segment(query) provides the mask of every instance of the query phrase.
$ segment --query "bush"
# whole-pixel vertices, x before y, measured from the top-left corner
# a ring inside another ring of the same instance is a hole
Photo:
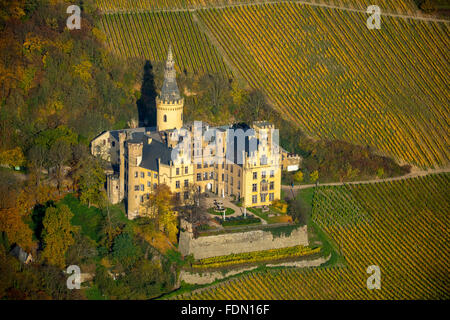
[[[246,225],[251,224],[260,223],[259,219],[255,217],[249,217],[251,216],[244,217],[244,215],[240,215],[242,216],[231,217],[225,218],[225,222],[223,219],[216,217],[215,220],[223,226],[225,227],[229,226],[233,226]]]

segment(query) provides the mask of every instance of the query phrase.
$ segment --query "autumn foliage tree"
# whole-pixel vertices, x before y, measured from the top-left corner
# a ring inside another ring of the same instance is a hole
[[[43,232],[44,249],[41,256],[50,264],[62,268],[65,266],[65,255],[67,250],[74,242],[74,233],[78,231],[78,229],[70,223],[73,215],[68,206],[64,205],[58,205],[60,206],[47,208],[43,222],[44,229]]]
[[[178,231],[177,226],[178,221],[177,217],[177,213],[173,210],[174,202],[174,198],[168,186],[164,184],[158,186],[156,190],[151,194],[145,204],[146,211],[146,215],[156,222],[155,224],[158,229],[166,234],[172,242],[176,242],[176,236]]]

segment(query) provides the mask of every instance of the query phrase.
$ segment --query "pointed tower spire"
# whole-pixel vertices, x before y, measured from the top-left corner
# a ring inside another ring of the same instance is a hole
[[[164,81],[162,89],[161,88],[160,99],[163,101],[177,101],[181,99],[179,91],[176,80],[176,76],[175,63],[173,57],[171,45],[169,45],[168,55],[165,68]]]

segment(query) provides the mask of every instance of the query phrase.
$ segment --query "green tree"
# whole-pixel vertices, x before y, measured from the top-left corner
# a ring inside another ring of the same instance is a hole
[[[45,216],[43,220],[43,227],[44,225],[43,236],[44,248],[42,256],[49,264],[62,268],[65,266],[65,255],[69,247],[74,244],[74,233],[78,231],[78,228],[72,225],[71,222],[73,215],[68,206],[64,205],[60,205],[56,207],[50,207],[46,209]]]
[[[78,184],[80,197],[80,201],[86,204],[90,207],[92,203],[100,205],[104,203],[106,196],[104,188],[105,179],[105,175],[103,169],[98,161],[90,156],[83,160],[79,170],[76,174],[76,179],[78,180]]]
[[[126,269],[133,265],[138,258],[139,252],[138,247],[134,245],[133,240],[129,233],[122,233],[114,239],[113,252],[113,257],[117,259]]]
[[[298,171],[294,174],[294,178],[295,182],[300,183],[302,182],[304,178],[303,173],[303,172],[299,170],[300,171]]]

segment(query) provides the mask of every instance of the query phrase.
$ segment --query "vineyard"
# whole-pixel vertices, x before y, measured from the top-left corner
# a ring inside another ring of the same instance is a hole
[[[158,10],[191,9],[195,9],[207,7],[228,6],[242,4],[255,4],[274,1],[268,0],[96,0],[98,7],[104,12],[131,11]],[[360,10],[364,10],[371,5],[379,5],[383,12],[410,14],[417,12],[417,7],[413,0],[398,0],[394,1],[390,0],[308,0],[302,2],[308,2],[314,4],[322,4]],[[278,0],[281,2],[290,0]]]
[[[187,11],[152,12],[144,11],[159,7],[183,7],[198,4],[203,7],[223,1],[170,0],[152,1],[132,1],[98,1],[101,9],[121,8],[129,13],[103,14],[102,25],[112,52],[124,57],[138,57],[154,61],[164,61],[169,43],[173,43],[178,70],[197,73],[217,73],[231,78],[232,73],[220,54],[224,52],[229,63],[252,87],[261,89],[278,110],[301,127],[308,135],[328,139],[339,139],[362,145],[369,145],[399,160],[424,168],[446,166],[450,160],[449,131],[450,80],[447,76],[450,70],[450,52],[449,23],[424,21],[383,16],[381,30],[369,30],[366,26],[367,14],[290,2],[197,9],[194,13]],[[369,1],[343,0],[327,0],[328,3],[358,8],[363,8]],[[409,1],[380,1],[395,5],[395,10],[409,10],[413,4]],[[142,8],[139,13],[131,8]],[[244,1],[226,1],[230,4]],[[215,37],[212,44],[209,34]],[[196,15],[201,22],[197,24]]]
[[[297,123],[309,134],[323,138],[340,139],[363,145],[370,145],[401,160],[423,167],[447,165],[450,157],[449,140],[449,129],[450,81],[447,75],[450,70],[450,53],[446,48],[450,47],[449,23],[433,23],[409,19],[383,17],[381,30],[369,30],[366,25],[367,15],[359,13],[292,3],[278,3],[258,6],[247,6],[200,10],[199,15],[206,26],[212,32],[226,52],[228,57],[251,86],[261,88],[283,113]]]
[[[215,73],[231,77],[231,73],[216,49],[193,21],[192,14],[185,12],[163,13],[136,13],[110,14],[102,16],[102,27],[107,39],[107,44],[114,54],[127,58],[132,58],[136,57],[153,61],[164,61],[167,56],[168,45],[172,44],[174,56],[176,60],[178,72],[183,71],[198,73]]]
[[[450,264],[450,239],[448,227],[450,223],[448,214],[450,207],[450,200],[448,196],[448,186],[450,182],[450,173],[396,181],[361,185],[319,188],[314,196],[312,218],[332,239],[346,262],[347,266],[303,269],[287,269],[253,273],[230,280],[213,287],[202,289],[177,297],[191,299],[450,299],[450,280],[448,276]],[[381,290],[368,290],[366,286],[368,275],[365,270],[371,265],[378,265],[381,271]],[[331,216],[338,217],[342,224],[332,223]],[[353,208],[357,202],[359,207]]]
[[[207,258],[196,261],[192,266],[194,268],[220,268],[240,264],[262,262],[290,258],[288,259],[312,255],[320,252],[320,247],[314,248],[299,246],[290,247],[284,248],[250,252],[230,255]]]

